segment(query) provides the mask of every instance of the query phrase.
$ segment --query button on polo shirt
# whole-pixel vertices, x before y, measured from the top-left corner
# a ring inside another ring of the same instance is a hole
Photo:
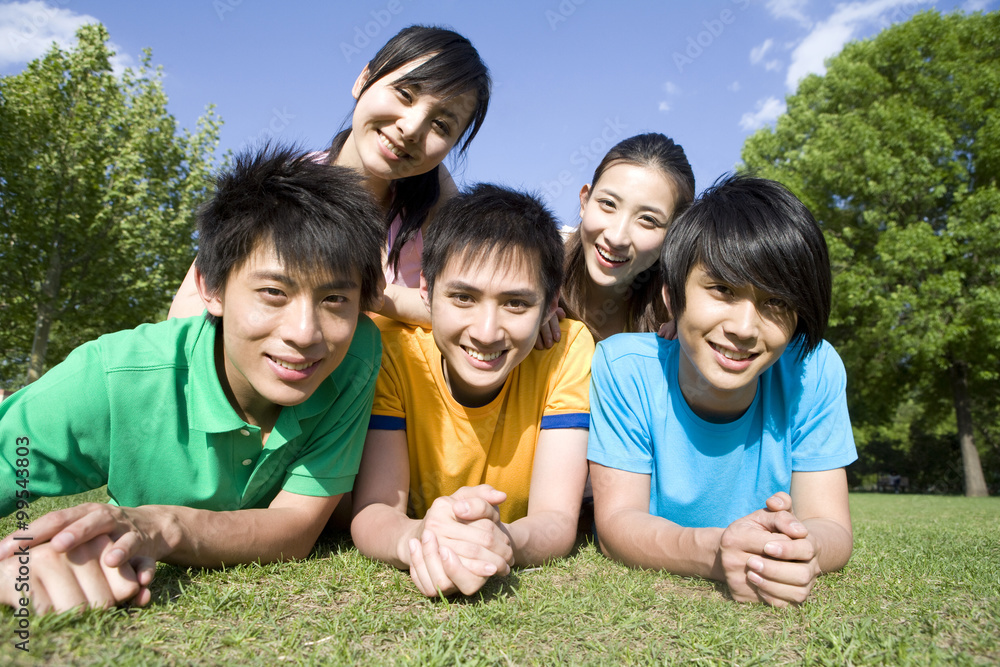
[[[33,496],[75,494],[107,483],[112,501],[121,505],[168,504],[218,510],[266,507],[281,489],[302,495],[327,496],[350,491],[356,474],[369,418],[380,355],[379,330],[363,315],[345,359],[306,402],[283,408],[264,446],[258,428],[243,421],[227,401],[215,370],[214,349],[217,329],[202,317],[170,320],[104,336],[79,348],[40,379],[0,404],[0,487],[14,488],[16,438],[29,437],[31,445],[30,489]],[[11,512],[16,501],[13,494],[0,498],[0,515]]]

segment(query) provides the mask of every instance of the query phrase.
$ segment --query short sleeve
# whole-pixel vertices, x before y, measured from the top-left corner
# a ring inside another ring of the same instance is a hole
[[[846,466],[857,459],[857,454],[847,406],[846,391],[846,372],[842,361],[832,346],[824,342],[805,359],[801,382],[802,392],[798,401],[793,407],[794,415],[792,426],[792,470],[806,472],[829,470]]]
[[[570,338],[567,348],[557,372],[550,384],[551,389],[546,399],[541,424],[541,429],[570,428],[589,428],[590,420],[590,405],[589,392],[591,367],[594,351],[594,340],[585,326],[565,319],[566,324],[563,334],[565,338]]]
[[[355,359],[348,381],[312,438],[319,446],[307,447],[304,454],[289,465],[282,486],[283,490],[302,495],[317,496],[331,496],[351,491],[359,467],[375,392],[376,380],[379,374],[379,339],[377,333],[371,337],[371,357]]]
[[[368,429],[405,430],[405,419],[406,415],[404,398],[403,383],[401,375],[401,355],[405,354],[400,338],[394,329],[382,334],[383,347],[380,371],[375,385],[374,398]]]
[[[604,466],[641,474],[652,474],[653,468],[652,440],[647,417],[642,410],[644,403],[636,388],[642,385],[642,378],[634,375],[638,368],[632,365],[619,365],[617,371],[613,372],[604,345],[598,344],[593,359],[590,390],[591,426],[588,442],[588,459]]]
[[[9,514],[16,505],[15,489],[27,488],[32,499],[42,496],[58,496],[78,493],[103,486],[108,480],[110,444],[110,409],[99,345],[94,341],[79,348],[35,382],[0,403],[0,489],[4,490],[0,502],[0,516]],[[17,480],[27,477],[27,485],[17,486]],[[26,465],[18,467],[18,459]],[[27,470],[19,476],[18,470]]]

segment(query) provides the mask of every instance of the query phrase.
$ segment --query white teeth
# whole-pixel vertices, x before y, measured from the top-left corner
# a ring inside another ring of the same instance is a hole
[[[728,349],[713,345],[713,347],[728,359],[732,360],[741,361],[745,360],[753,356],[751,353],[742,353],[734,352]]]
[[[398,157],[404,158],[409,156],[395,147],[384,135],[380,134],[379,137],[382,142],[392,153]]]
[[[463,347],[464,351],[470,356],[480,361],[491,361],[499,357],[502,353],[502,351],[498,351],[490,354],[484,354],[472,349]]]
[[[299,371],[303,370],[312,366],[314,362],[300,363],[298,364],[285,362],[278,359],[272,357],[272,360],[278,365],[284,368],[295,371]]]
[[[619,263],[624,262],[628,260],[628,256],[621,256],[613,255],[609,253],[599,246],[595,246],[599,254],[605,259],[610,262]]]

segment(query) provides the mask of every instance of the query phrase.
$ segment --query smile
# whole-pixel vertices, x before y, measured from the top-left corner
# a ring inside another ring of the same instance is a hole
[[[280,360],[274,357],[269,357],[274,363],[283,368],[294,371],[302,371],[318,363],[319,361],[299,363],[292,363]]]
[[[409,158],[409,155],[396,147],[385,135],[380,132],[378,135],[381,142],[392,154],[401,159]]]
[[[477,360],[486,362],[495,360],[504,352],[503,350],[491,353],[485,354],[469,348],[462,346],[462,349],[471,357]]]
[[[614,264],[619,264],[627,262],[629,258],[626,256],[622,256],[614,255],[605,250],[600,245],[594,245],[599,255],[608,262]]]
[[[736,352],[719,346],[713,343],[710,343],[711,347],[726,358],[735,361],[743,361],[755,356],[757,355],[753,353],[746,353]]]

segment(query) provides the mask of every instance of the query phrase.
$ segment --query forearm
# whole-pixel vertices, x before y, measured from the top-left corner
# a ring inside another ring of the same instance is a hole
[[[808,531],[807,539],[813,544],[821,571],[825,573],[841,569],[850,559],[853,548],[853,535],[850,529],[833,520],[825,518],[812,518],[801,521]]]
[[[393,284],[385,287],[383,306],[379,313],[384,316],[404,323],[426,327],[430,327],[430,315],[426,306],[421,298],[417,288],[409,288]]]
[[[623,509],[604,517],[599,517],[597,523],[598,539],[602,550],[608,557],[634,567],[663,570],[683,576],[697,576],[724,581],[725,576],[720,557],[720,544],[723,528],[687,528],[640,510],[632,509]]]
[[[551,559],[567,555],[574,546],[578,521],[578,517],[554,511],[547,511],[527,516],[504,526],[509,536],[514,555],[515,564],[521,566],[539,565]]]
[[[267,563],[304,558],[309,554],[326,520],[305,521],[293,508],[248,509],[222,512],[175,506],[145,506],[139,509],[154,515],[152,522],[156,527],[152,532],[153,543],[159,553],[151,554],[158,560],[179,565],[199,567],[212,567],[253,562]]]
[[[176,294],[168,312],[168,318],[180,318],[200,315],[205,310],[205,305],[199,294],[194,274],[194,263],[192,263]]]
[[[365,507],[356,514],[351,523],[351,536],[360,553],[371,558],[388,563],[398,568],[405,569],[410,567],[409,541],[419,536],[421,522],[408,517],[403,513],[385,504],[375,503]]]

